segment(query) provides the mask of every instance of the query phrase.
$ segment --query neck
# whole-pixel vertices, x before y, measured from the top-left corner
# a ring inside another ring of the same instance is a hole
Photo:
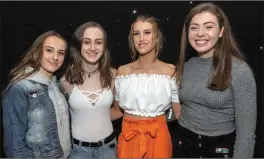
[[[94,64],[91,64],[83,61],[83,69],[87,72],[92,72],[96,70],[96,68],[97,70],[99,66],[99,62]]]
[[[51,73],[45,70],[41,67],[39,70],[39,74],[40,73],[49,79],[51,79],[53,75],[53,73]]]
[[[150,66],[156,62],[157,61],[157,57],[156,57],[155,53],[150,53],[148,54],[139,56],[138,60],[137,60],[139,64],[145,67],[146,65],[146,67]]]
[[[214,49],[210,50],[209,52],[205,53],[198,53],[198,56],[201,58],[208,58],[213,56]]]

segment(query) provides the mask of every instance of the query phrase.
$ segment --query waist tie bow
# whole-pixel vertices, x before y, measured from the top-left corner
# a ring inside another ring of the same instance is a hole
[[[139,144],[140,152],[140,156],[136,156],[139,158],[142,158],[145,154],[147,151],[147,142],[146,135],[150,135],[153,138],[155,138],[157,134],[156,132],[157,130],[157,123],[152,123],[150,124],[138,125],[134,125],[130,128],[127,129],[125,133],[123,133],[123,135],[126,141],[128,141],[132,139],[138,134],[140,134],[140,140]]]

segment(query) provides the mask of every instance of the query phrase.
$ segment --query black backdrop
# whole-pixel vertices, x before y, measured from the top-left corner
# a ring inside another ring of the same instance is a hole
[[[47,30],[54,29],[63,35],[69,40],[76,27],[87,21],[96,21],[103,25],[107,32],[108,36],[109,47],[111,54],[113,65],[117,67],[123,64],[130,62],[130,58],[127,40],[130,24],[137,14],[146,13],[156,16],[160,21],[161,27],[166,39],[165,47],[163,52],[160,57],[164,61],[175,64],[179,50],[181,29],[186,15],[191,7],[201,2],[193,1],[177,2],[175,1],[157,2],[152,1],[138,2],[112,1],[98,2],[92,1],[66,2],[32,2],[28,1],[14,2],[5,2],[1,1],[1,26],[1,91],[7,83],[7,75],[10,70],[19,60],[21,56],[32,43],[37,36]],[[263,34],[264,28],[264,14],[263,10],[264,6],[264,2],[240,2],[235,1],[231,2],[214,2],[223,8],[230,20],[231,26],[238,41],[248,60],[254,71],[258,89],[258,109],[257,128],[256,133],[257,137],[254,157],[264,157],[263,146],[264,148],[264,137],[263,100],[263,56],[264,38]],[[171,122],[169,125],[171,133],[176,133],[175,126],[176,122]],[[121,120],[114,122],[115,128],[120,131]],[[0,157],[4,157],[2,141],[0,145],[2,153]],[[0,136],[2,136],[2,122],[1,127]],[[2,109],[1,109],[1,120],[2,120]],[[133,14],[133,10],[138,11]]]

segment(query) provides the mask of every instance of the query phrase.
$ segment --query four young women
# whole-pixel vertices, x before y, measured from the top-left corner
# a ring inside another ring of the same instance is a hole
[[[163,37],[156,18],[141,15],[132,23],[128,39],[131,50],[133,62],[119,67],[117,72],[111,67],[106,32],[100,24],[93,22],[88,22],[78,27],[72,37],[69,53],[69,62],[60,83],[68,97],[68,103],[58,88],[52,77],[63,63],[67,47],[66,41],[59,35],[53,31],[45,33],[38,37],[19,65],[12,70],[10,74],[11,80],[3,96],[4,136],[6,157],[50,157],[95,158],[99,157],[138,158],[162,158],[177,157],[253,157],[255,139],[256,115],[256,84],[251,70],[245,61],[232,33],[228,20],[221,8],[211,3],[202,3],[190,10],[184,23],[182,35],[180,55],[176,66],[161,61],[158,57],[163,47]],[[175,116],[179,123],[177,131],[172,140],[166,122],[165,113],[170,107],[173,111]],[[123,117],[122,130],[117,143],[111,120],[115,120]],[[189,59],[185,58],[191,52],[195,52],[196,56]],[[71,130],[69,126],[68,104],[69,104],[71,121]],[[174,145],[174,150],[172,150],[172,141]],[[71,142],[73,147],[70,152]],[[70,141],[70,129],[72,137]]]

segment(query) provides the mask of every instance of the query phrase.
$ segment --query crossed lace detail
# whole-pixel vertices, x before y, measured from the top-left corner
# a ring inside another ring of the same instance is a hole
[[[101,97],[103,92],[103,89],[100,89],[93,92],[89,91],[80,90],[87,98],[91,103],[93,107],[95,107],[98,101]]]

